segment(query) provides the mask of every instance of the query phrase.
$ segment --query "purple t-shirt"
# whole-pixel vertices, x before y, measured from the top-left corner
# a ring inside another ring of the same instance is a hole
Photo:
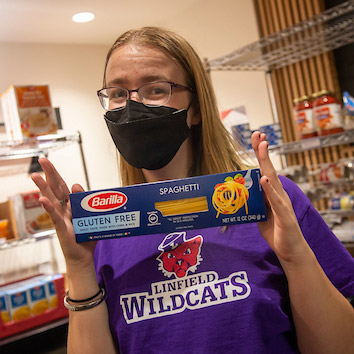
[[[121,353],[253,353],[298,353],[295,331],[291,316],[287,280],[276,256],[262,237],[256,223],[231,226],[225,229],[217,227],[170,234],[158,234],[100,241],[95,250],[95,262],[99,282],[106,288],[111,330]],[[303,233],[328,277],[337,288],[347,297],[354,296],[354,259],[333,234],[305,196],[294,183],[287,179],[280,178],[292,201],[295,212]]]

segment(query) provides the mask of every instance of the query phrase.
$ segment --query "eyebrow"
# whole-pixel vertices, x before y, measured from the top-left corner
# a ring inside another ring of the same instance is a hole
[[[146,83],[157,81],[171,81],[166,76],[162,75],[146,75],[141,78],[142,85]],[[116,78],[107,83],[107,87],[110,86],[119,85],[123,85],[129,80],[118,78]]]

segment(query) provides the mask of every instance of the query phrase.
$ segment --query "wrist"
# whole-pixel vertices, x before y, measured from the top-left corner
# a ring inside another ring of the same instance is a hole
[[[306,242],[306,247],[295,255],[288,259],[279,259],[282,267],[287,277],[294,273],[294,274],[298,274],[300,272],[308,272],[312,267],[318,263],[316,258],[311,248],[310,248]]]
[[[100,288],[97,279],[95,269],[93,263],[92,266],[87,267],[67,266],[67,280],[68,288],[71,298],[76,299],[83,299],[88,298],[92,296],[98,292]]]

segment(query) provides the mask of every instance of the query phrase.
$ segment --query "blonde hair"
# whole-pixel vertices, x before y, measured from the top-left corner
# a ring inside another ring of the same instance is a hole
[[[196,52],[187,41],[180,36],[168,30],[157,27],[144,27],[140,29],[127,31],[118,38],[108,52],[105,65],[105,73],[106,73],[107,64],[114,50],[130,42],[141,45],[151,46],[160,50],[177,61],[183,70],[187,81],[187,85],[193,88],[195,96],[193,103],[200,112],[201,122],[201,126],[192,126],[192,131],[191,135],[193,148],[193,165],[189,176],[212,174],[226,172],[246,168],[238,152],[241,149],[226,129],[221,121],[213,88],[208,74],[201,60]],[[143,174],[141,169],[137,169],[129,164],[120,155],[120,171],[122,185],[130,185],[145,182]],[[104,75],[104,87],[105,85],[105,74]]]

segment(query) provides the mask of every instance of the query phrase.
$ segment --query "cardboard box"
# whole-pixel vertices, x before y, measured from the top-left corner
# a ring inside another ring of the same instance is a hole
[[[0,97],[3,116],[8,140],[22,140],[25,138],[48,134],[52,134],[57,132],[57,122],[51,102],[48,85],[36,86],[17,86],[11,85]]]
[[[39,199],[41,195],[39,191],[29,191],[31,192],[22,193],[12,196],[11,199],[13,203],[16,222],[18,230],[18,235],[20,239],[43,232],[49,230],[53,230],[54,226],[49,216],[49,215],[41,205]]]
[[[20,287],[15,289],[11,289],[7,291],[10,307],[10,317],[12,321],[20,321],[30,317],[31,315],[29,300],[29,293],[28,289],[25,285],[24,287]]]
[[[70,195],[74,229],[77,242],[160,233],[220,226],[227,226],[233,224],[266,221],[266,209],[263,191],[260,184],[261,175],[259,168],[246,171],[240,171],[182,179],[143,184],[105,190],[76,193]]]
[[[65,293],[64,276],[56,274],[58,275],[38,276],[5,285],[0,287],[0,299],[5,293],[7,297],[7,303],[2,304],[2,299],[0,302],[0,306],[7,306],[7,313],[0,317],[0,339],[8,337],[42,325],[54,321],[68,317],[68,311],[64,305],[63,300]],[[28,295],[28,287],[31,287],[32,283],[37,281],[41,279],[45,282],[50,281],[53,283],[57,299],[55,308],[50,308],[42,313],[28,316],[29,307],[28,301],[20,297],[24,290],[27,298]],[[15,300],[15,310],[12,306],[13,310],[20,311],[15,318],[11,318],[11,312],[10,295],[18,294],[17,302]],[[23,306],[21,310],[21,302]]]
[[[1,291],[1,288],[0,291],[0,317],[2,322],[4,323],[8,323],[10,320],[10,310],[8,296],[6,292]]]
[[[7,241],[15,240],[19,238],[18,233],[13,204],[12,200],[8,200],[8,201],[1,203],[0,204],[0,220],[4,219],[8,220],[8,233],[7,238],[6,236]]]
[[[46,283],[43,279],[42,281],[38,281],[37,283],[32,284],[30,288],[29,289],[29,296],[31,315],[35,316],[43,313],[48,310],[49,306],[48,297],[47,299]]]
[[[47,276],[46,281],[46,290],[49,307],[49,308],[54,309],[56,309],[58,306],[58,296],[57,291],[55,285],[55,280],[60,278],[63,277],[59,274],[54,274],[56,275]]]

